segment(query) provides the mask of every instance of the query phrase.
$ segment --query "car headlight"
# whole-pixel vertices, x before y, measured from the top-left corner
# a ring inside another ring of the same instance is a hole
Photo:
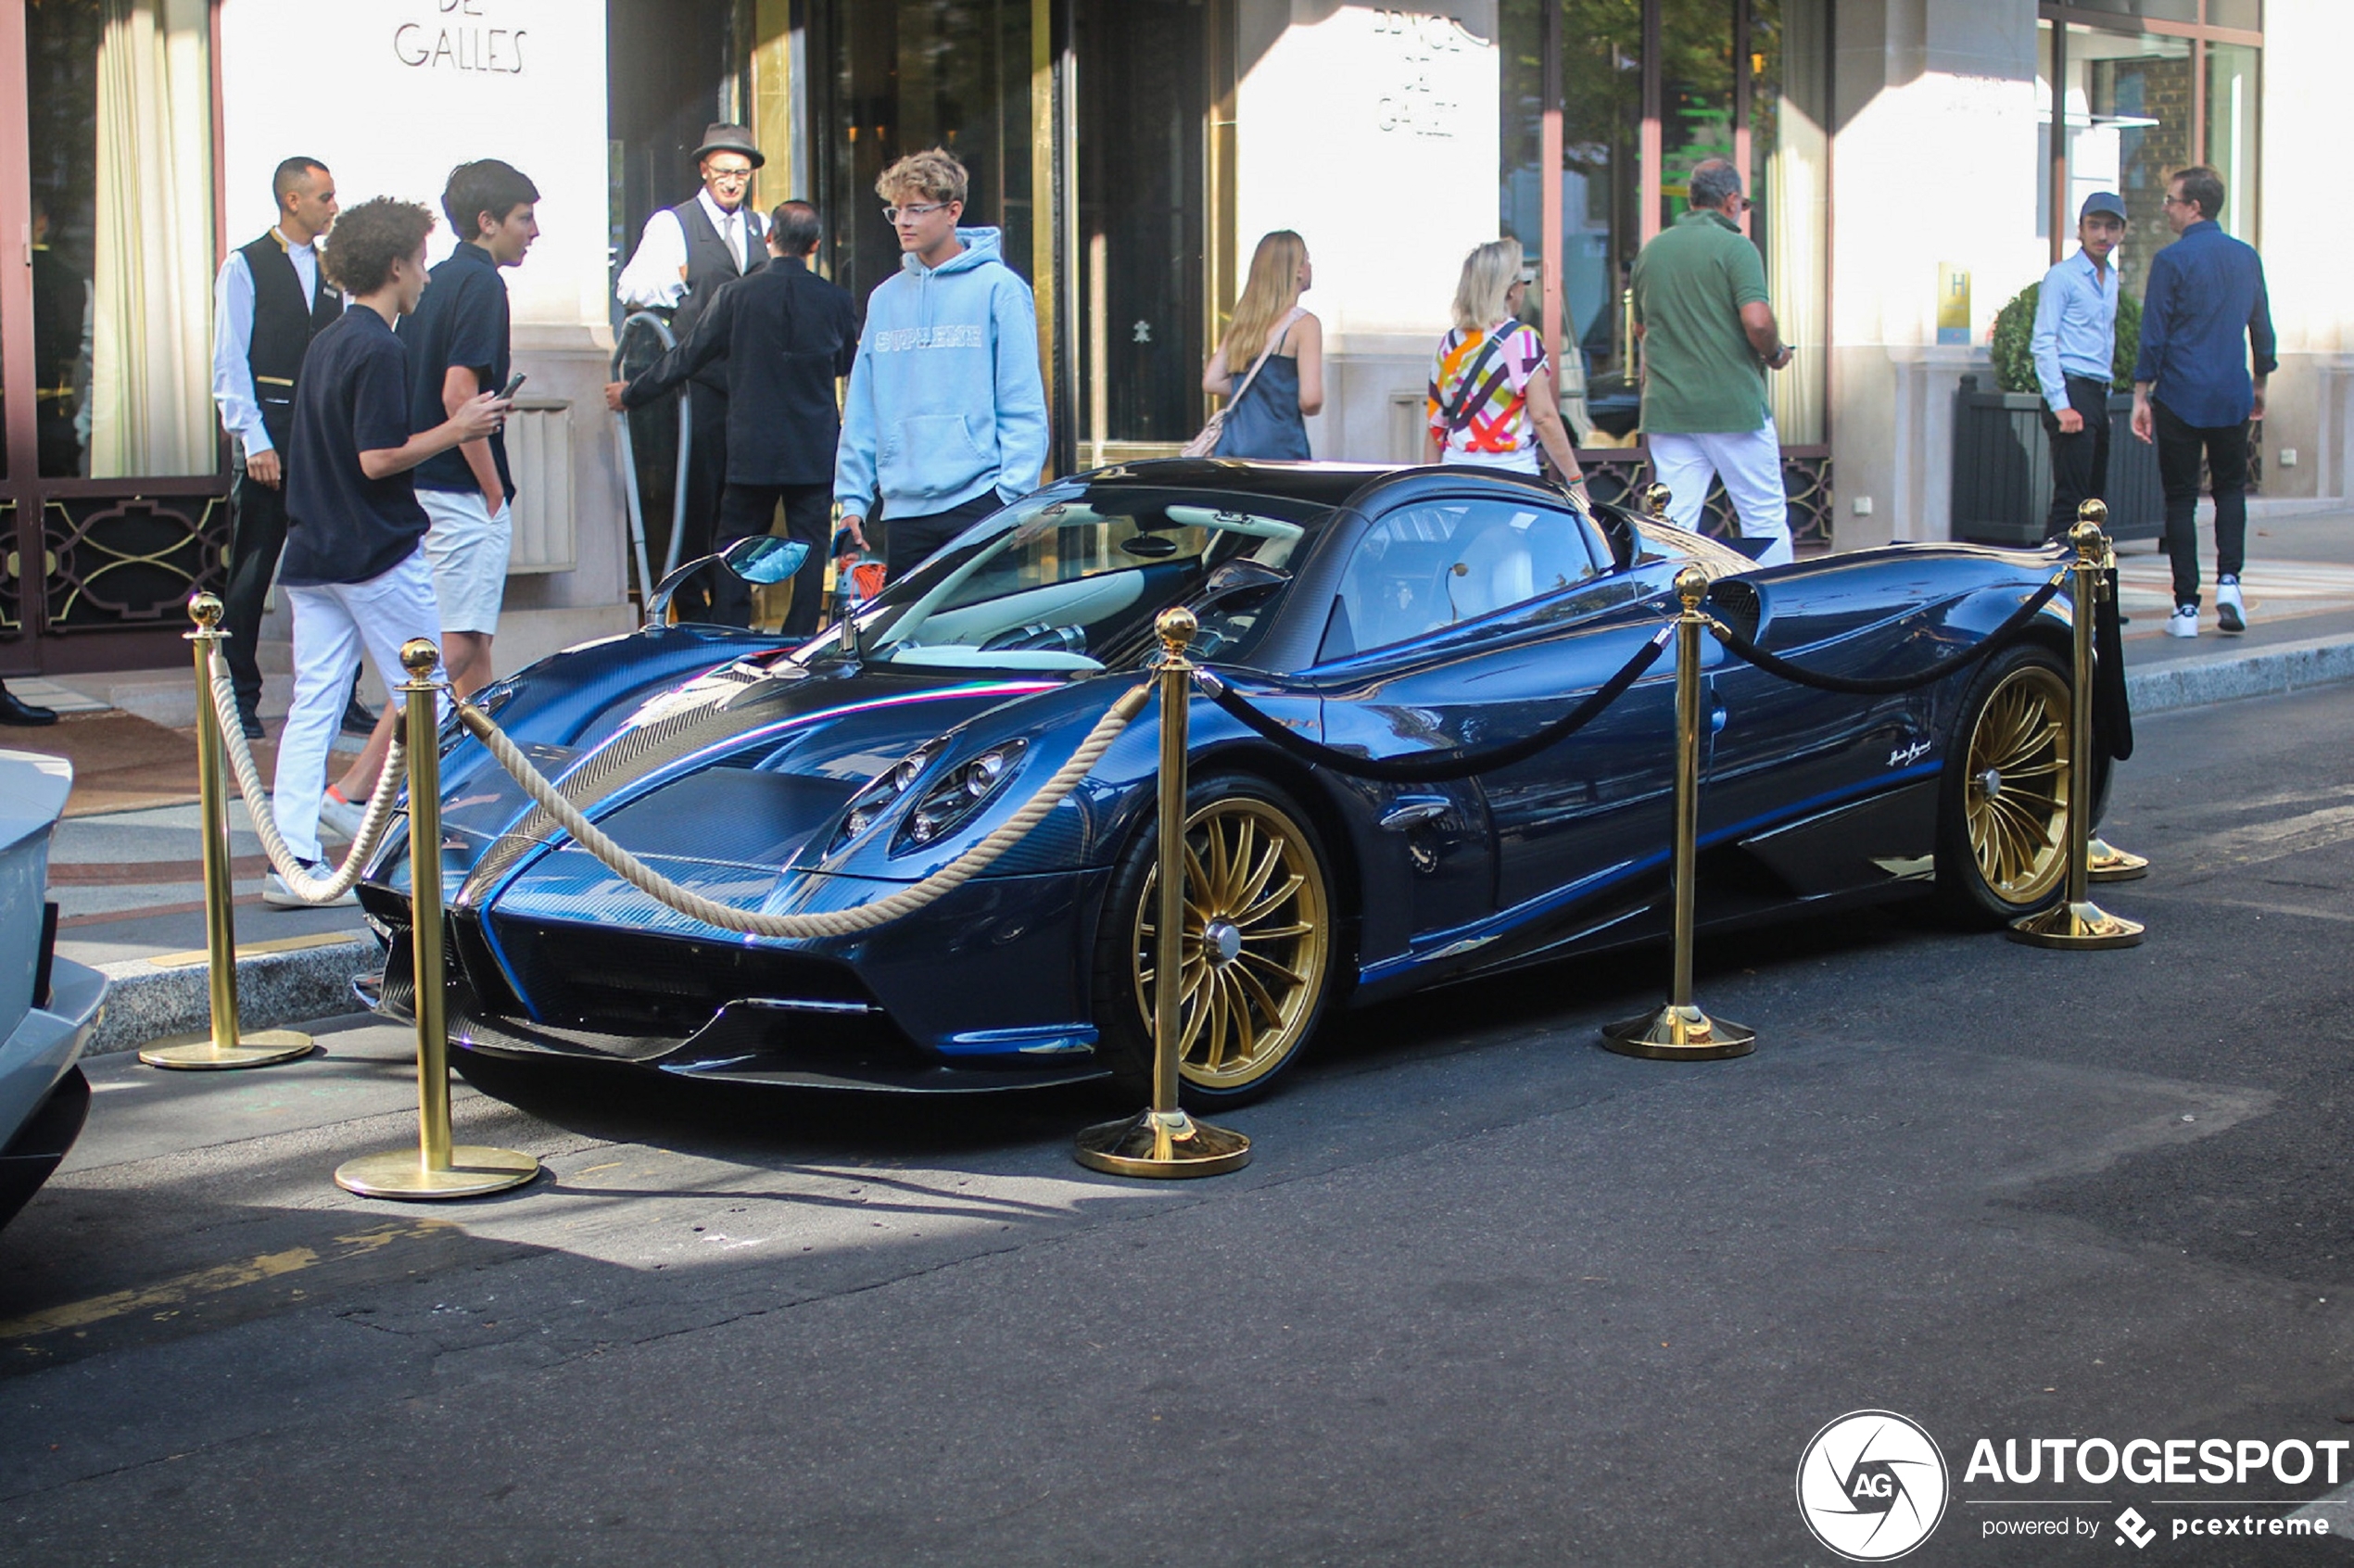
[[[933,843],[956,829],[1001,790],[1012,775],[1027,742],[1017,740],[995,746],[957,765],[920,799],[894,837],[891,852],[895,855]]]
[[[921,747],[872,779],[853,795],[842,820],[830,842],[828,854],[837,851],[868,828],[905,794],[946,744],[945,740],[935,740]]]

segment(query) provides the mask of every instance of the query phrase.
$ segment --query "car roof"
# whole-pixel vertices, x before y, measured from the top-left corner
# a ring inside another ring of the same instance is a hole
[[[1072,481],[1110,487],[1179,488],[1280,498],[1335,507],[1342,506],[1372,482],[1400,470],[1395,465],[1309,462],[1269,462],[1222,458],[1147,460],[1117,464],[1072,475]]]

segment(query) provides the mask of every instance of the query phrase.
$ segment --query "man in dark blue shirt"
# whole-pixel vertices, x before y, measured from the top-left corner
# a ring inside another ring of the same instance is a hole
[[[2246,467],[2250,421],[2263,418],[2266,380],[2277,363],[2261,260],[2252,247],[2222,232],[2216,221],[2225,202],[2224,185],[2212,169],[2195,165],[2172,176],[2163,211],[2179,238],[2155,255],[2146,283],[2132,421],[2134,435],[2158,445],[2176,607],[2165,626],[2171,637],[2198,636],[2199,576],[2195,515],[2201,458],[2206,460],[2215,507],[2218,624],[2222,632],[2244,632],[2246,614],[2238,579],[2244,562]]]
[[[288,849],[314,875],[324,873],[317,830],[329,748],[364,647],[389,691],[399,680],[399,647],[411,637],[439,638],[432,574],[418,545],[428,521],[416,498],[411,471],[430,458],[495,432],[507,406],[492,394],[477,397],[420,432],[410,420],[407,357],[392,323],[414,308],[425,286],[424,243],[434,219],[417,205],[379,197],[346,212],[323,267],[352,301],[350,308],[310,339],[297,386],[285,476],[288,531],[278,571],[292,609],[295,689],[276,762],[272,807]],[[284,908],[307,902],[273,873],[265,883],[265,902]]]
[[[434,270],[417,310],[400,323],[399,335],[409,351],[410,415],[417,429],[440,422],[483,391],[503,388],[510,373],[509,300],[500,270],[519,265],[538,233],[535,214],[538,193],[528,178],[500,159],[482,159],[452,170],[441,205],[462,243]],[[452,689],[464,696],[485,685],[492,677],[491,647],[502,600],[512,539],[511,501],[514,489],[501,433],[420,464],[415,478],[419,500],[432,521],[424,544],[433,570]]]

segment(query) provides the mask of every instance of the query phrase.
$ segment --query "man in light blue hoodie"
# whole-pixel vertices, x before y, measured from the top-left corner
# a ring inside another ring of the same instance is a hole
[[[1048,455],[1048,424],[1038,359],[1035,306],[1031,288],[1001,259],[998,229],[957,227],[968,188],[966,170],[947,152],[935,148],[901,158],[876,182],[903,249],[902,270],[872,292],[849,384],[833,486],[847,531],[867,549],[866,521],[879,517],[885,525],[887,574],[895,579],[976,521],[1036,487]]]

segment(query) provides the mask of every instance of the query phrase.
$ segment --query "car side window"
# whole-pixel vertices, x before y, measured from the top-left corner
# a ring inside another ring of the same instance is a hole
[[[1386,514],[1365,530],[1348,563],[1318,657],[1322,662],[1411,639],[1575,586],[1606,569],[1610,559],[1593,529],[1573,512],[1513,499],[1439,499],[1411,504]]]

